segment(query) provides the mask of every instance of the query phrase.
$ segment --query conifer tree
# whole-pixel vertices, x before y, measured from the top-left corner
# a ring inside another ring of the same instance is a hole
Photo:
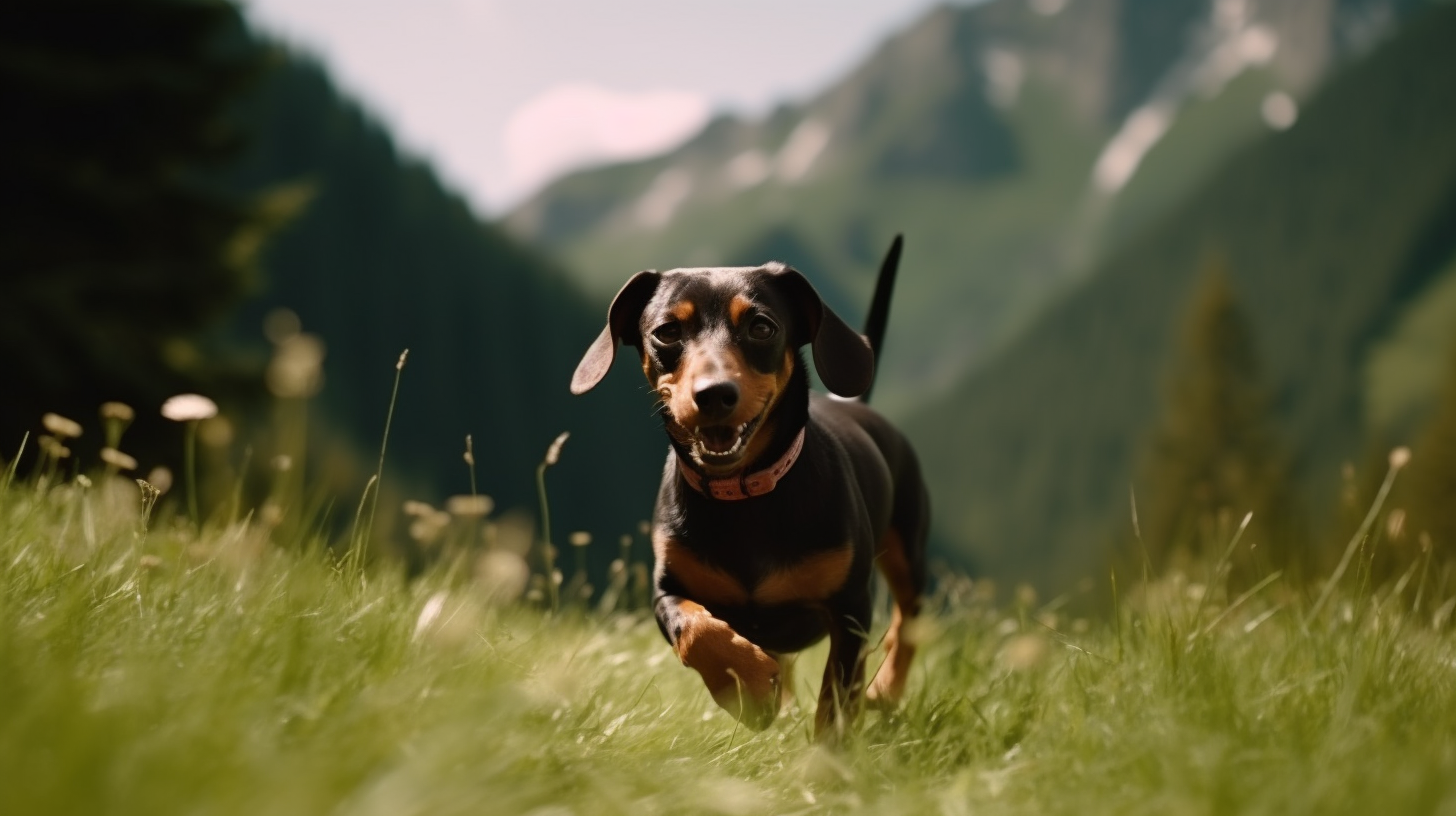
[[[237,8],[221,0],[20,0],[0,5],[0,109],[7,123],[0,131],[0,375],[8,397],[0,403],[0,443],[7,452],[47,409],[88,418],[102,400],[117,399],[146,405],[207,378],[209,371],[189,342],[243,292],[249,281],[250,256],[263,224],[256,207],[208,182],[243,142],[230,116],[240,94],[263,64],[263,51],[248,37]]]
[[[1141,536],[1156,567],[1165,568],[1193,558],[1214,559],[1222,555],[1246,512],[1254,516],[1234,557],[1235,568],[1249,577],[1262,570],[1290,568],[1300,551],[1291,517],[1285,461],[1271,428],[1251,328],[1230,286],[1222,259],[1207,261],[1186,317],[1169,374],[1163,414],[1151,438],[1140,492],[1145,496]]]

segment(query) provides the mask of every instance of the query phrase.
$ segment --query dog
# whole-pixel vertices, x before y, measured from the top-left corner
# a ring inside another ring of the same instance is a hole
[[[571,393],[581,395],[603,380],[621,343],[635,348],[658,403],[670,446],[656,502],[652,536],[655,559],[653,604],[657,623],[683,664],[697,671],[717,704],[755,731],[768,727],[780,710],[789,656],[827,637],[831,646],[814,717],[816,736],[842,734],[867,699],[873,705],[892,708],[902,697],[915,646],[906,629],[921,611],[930,505],[916,456],[905,437],[858,398],[870,390],[902,243],[898,235],[881,270],[865,338],[833,312],[799,270],[775,261],[756,267],[690,268],[642,272],[629,279],[611,302],[605,327],[583,356],[572,378]],[[873,569],[884,575],[894,602],[883,665],[865,690],[866,638],[871,626]],[[802,352],[809,345],[820,381],[840,400],[812,392]]]

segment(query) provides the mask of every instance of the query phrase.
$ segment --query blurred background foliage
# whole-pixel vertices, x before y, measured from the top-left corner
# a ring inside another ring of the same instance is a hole
[[[1456,541],[1456,81],[1447,44],[1456,40],[1456,7],[1426,0],[1003,0],[939,8],[893,35],[836,84],[756,118],[722,114],[684,144],[653,158],[567,174],[495,223],[484,223],[421,162],[411,158],[312,61],[258,38],[231,4],[194,0],[12,4],[0,13],[0,95],[17,114],[0,134],[0,456],[9,458],[46,410],[88,420],[104,399],[132,403],[140,416],[125,444],[146,466],[175,460],[181,433],[155,417],[166,395],[195,389],[219,398],[236,429],[212,436],[216,505],[236,478],[275,499],[279,453],[297,462],[293,511],[347,518],[378,453],[397,356],[407,347],[381,507],[469,492],[463,437],[473,435],[480,488],[502,508],[535,508],[533,474],[550,441],[563,429],[573,434],[551,475],[553,527],[615,541],[649,514],[664,449],[640,375],[629,359],[591,396],[571,400],[564,387],[616,287],[637,269],[786,260],[807,271],[835,308],[855,323],[867,304],[875,262],[896,231],[908,242],[876,402],[912,434],[934,488],[937,555],[974,573],[1058,589],[1141,552],[1162,565],[1202,552],[1252,509],[1245,559],[1258,568],[1310,568],[1333,560],[1381,480],[1389,447],[1410,443],[1415,456],[1393,495],[1378,562],[1389,572]],[[379,543],[419,556],[403,525],[383,524]],[[1140,545],[1131,528],[1130,493],[1143,509]],[[95,432],[75,445],[78,460],[101,444]]]
[[[551,263],[480,221],[419,162],[402,157],[377,123],[337,92],[320,67],[254,36],[231,3],[181,0],[9,4],[0,21],[0,94],[19,108],[4,132],[0,216],[0,339],[5,397],[0,403],[0,456],[13,457],[27,431],[40,433],[42,412],[56,411],[93,428],[71,444],[78,460],[92,460],[102,443],[94,417],[103,400],[120,400],[138,409],[124,445],[146,471],[154,463],[178,464],[182,432],[156,412],[166,396],[195,389],[216,397],[236,428],[213,434],[211,496],[220,502],[243,477],[254,494],[270,493],[280,463],[309,489],[284,510],[348,522],[382,439],[396,359],[410,348],[392,433],[386,485],[388,518],[404,496],[435,498],[470,491],[464,437],[472,434],[480,486],[502,508],[535,507],[534,469],[554,436],[569,427],[575,434],[551,480],[573,500],[558,503],[557,525],[612,535],[633,530],[650,512],[658,441],[637,383],[614,377],[592,406],[566,399],[570,373],[606,310],[580,294]],[[265,375],[275,354],[319,381],[269,389]],[[264,340],[264,317],[281,309],[273,340]],[[385,526],[381,538],[409,539]]]
[[[223,319],[256,279],[256,249],[268,222],[259,202],[220,185],[213,174],[236,158],[245,143],[247,126],[232,116],[235,101],[264,70],[263,53],[243,35],[237,10],[225,3],[127,2],[62,1],[53,3],[8,3],[0,13],[0,91],[8,123],[0,132],[0,337],[1,427],[7,455],[13,454],[24,432],[37,427],[43,410],[90,419],[104,399],[152,406],[187,386],[240,397],[248,390],[230,361],[202,352],[198,339]],[[139,442],[161,430],[156,410],[142,414],[135,437]],[[101,444],[93,432],[91,453]]]

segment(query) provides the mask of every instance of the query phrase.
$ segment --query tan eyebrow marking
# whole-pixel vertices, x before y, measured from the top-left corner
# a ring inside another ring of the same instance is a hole
[[[681,322],[686,322],[692,318],[696,312],[696,306],[692,301],[684,300],[673,305],[670,310],[670,314],[676,319]]]
[[[735,326],[739,325],[743,317],[754,305],[751,300],[740,294],[733,297],[730,303],[729,308],[730,319]]]

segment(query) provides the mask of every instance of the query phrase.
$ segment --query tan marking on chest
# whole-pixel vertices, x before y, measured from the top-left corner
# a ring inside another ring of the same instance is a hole
[[[757,603],[768,605],[795,602],[825,600],[839,590],[847,579],[853,563],[853,548],[847,546],[810,556],[791,566],[774,571],[761,580],[753,589],[752,598]]]
[[[685,588],[692,599],[701,603],[739,605],[747,603],[749,594],[742,584],[726,572],[704,562],[678,541],[664,536],[654,536],[654,551],[659,567],[677,579]]]

